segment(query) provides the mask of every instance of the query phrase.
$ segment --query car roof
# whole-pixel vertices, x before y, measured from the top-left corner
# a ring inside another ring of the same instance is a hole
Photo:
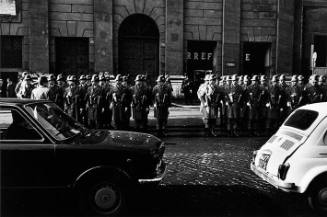
[[[40,100],[26,99],[10,98],[0,98],[0,105],[4,105],[8,104],[15,105],[24,105],[32,103],[49,102],[48,100]]]
[[[327,102],[321,102],[323,103],[319,103],[309,104],[301,107],[298,109],[306,109],[316,111],[320,113],[321,115],[326,116],[327,116]]]

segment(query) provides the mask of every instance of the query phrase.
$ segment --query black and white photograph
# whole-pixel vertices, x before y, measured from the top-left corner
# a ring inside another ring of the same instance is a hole
[[[115,216],[132,217],[242,217],[314,217],[327,216],[327,0],[0,0],[0,217],[69,217],[88,216],[111,217]]]

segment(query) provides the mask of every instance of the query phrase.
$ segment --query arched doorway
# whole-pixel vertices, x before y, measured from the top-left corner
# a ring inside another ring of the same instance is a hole
[[[154,20],[147,16],[139,14],[135,14],[128,17],[124,20],[120,26],[118,38],[119,42],[118,48],[119,58],[119,73],[124,74],[128,74],[134,79],[137,74],[147,74],[152,81],[157,77],[159,70],[158,64],[159,60],[159,31],[157,26]]]

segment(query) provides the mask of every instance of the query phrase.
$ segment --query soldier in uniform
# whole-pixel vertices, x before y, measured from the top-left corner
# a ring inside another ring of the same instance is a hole
[[[85,77],[86,79],[86,83],[87,87],[91,87],[92,85],[91,78],[93,77],[89,74],[88,73]]]
[[[322,102],[326,102],[327,100],[327,86],[325,85],[326,81],[326,77],[324,75],[320,75],[322,76],[319,76],[318,80],[318,84],[319,90],[321,94],[320,101]]]
[[[266,77],[265,75],[261,75],[260,78],[260,86],[259,84],[260,93],[258,101],[258,109],[259,117],[258,122],[259,134],[264,134],[264,132],[266,125],[268,111],[266,105],[269,101],[269,88]]]
[[[257,129],[258,131],[259,111],[259,100],[261,92],[258,81],[258,79],[257,75],[255,75],[251,78],[252,83],[248,88],[246,92],[246,96],[244,97],[246,106],[246,112],[247,118],[246,116],[247,124],[247,128],[249,132],[253,135],[257,136],[258,134]]]
[[[59,74],[56,79],[57,80],[58,94],[57,100],[56,103],[60,108],[64,110],[64,97],[66,86],[66,84],[64,78],[62,74]]]
[[[171,102],[171,94],[170,90],[168,90],[166,85],[165,84],[165,78],[163,75],[159,75],[157,80],[157,85],[155,85],[153,89],[154,105],[154,116],[155,116],[157,120],[157,125],[156,123],[158,134],[158,136],[165,136],[164,130],[167,124],[167,121],[169,113],[169,109]]]
[[[126,123],[129,123],[130,113],[130,109],[129,111],[130,105],[130,95],[129,97],[130,91],[122,84],[123,80],[122,76],[119,73],[116,77],[115,82],[116,82],[114,88],[113,86],[112,99],[113,116],[115,124],[116,129],[127,129]]]
[[[241,86],[238,84],[237,79],[237,75],[233,75],[231,79],[232,81],[231,85],[227,90],[227,94],[225,95],[226,99],[225,99],[227,107],[227,130],[230,136],[234,136],[238,137],[239,135],[236,130],[239,130],[239,123],[238,123],[240,115],[240,106],[242,98],[243,91]]]
[[[88,123],[87,118],[88,114],[87,116],[86,105],[87,101],[86,96],[87,98],[88,87],[86,83],[86,77],[85,75],[81,75],[79,78],[79,89],[80,103],[79,120],[80,123],[83,123],[83,125],[87,126]]]
[[[297,84],[297,76],[295,75],[293,75],[291,79],[291,84],[289,88],[288,87],[288,92],[287,97],[288,95],[287,101],[287,105],[288,109],[287,113],[288,115],[297,108],[299,107],[299,102],[301,93],[300,92],[300,88]]]
[[[70,75],[72,76],[68,76],[67,79],[68,86],[65,90],[64,97],[64,109],[67,114],[71,117],[72,117],[76,120],[78,120],[79,116],[79,105],[80,107],[79,98],[79,89],[77,85],[77,80],[75,75]]]
[[[299,88],[299,100],[298,107],[300,107],[306,104],[307,103],[306,86],[304,83],[304,77],[301,75],[300,74],[297,78],[298,80],[297,85]]]
[[[248,93],[248,89],[251,83],[251,82],[248,75],[244,75],[243,78],[243,84],[242,88],[243,90],[242,98],[240,104],[241,109],[240,110],[240,128],[244,129],[248,129],[247,128],[248,119],[247,121],[248,114],[248,109],[246,103],[247,99],[246,98]]]
[[[266,124],[267,133],[268,133],[272,130],[277,130],[277,129],[279,125],[279,121],[280,109],[279,102],[281,97],[280,88],[277,82],[277,80],[278,80],[276,75],[274,75],[271,80],[271,84],[269,87],[269,101],[266,105],[267,109],[268,109],[267,120],[267,126]]]
[[[100,119],[99,121],[100,116],[100,112],[101,106],[100,108],[101,98],[101,89],[99,85],[99,78],[96,74],[92,76],[91,81],[91,85],[88,89],[86,96],[86,108],[88,116],[88,126],[91,128],[99,129],[100,127]]]
[[[34,88],[32,84],[32,80],[30,75],[28,73],[24,78],[24,79],[21,83],[19,90],[17,94],[17,97],[21,99],[24,98],[31,98],[31,95],[32,91]]]
[[[289,88],[285,81],[285,75],[283,74],[281,74],[279,78],[279,84],[281,96],[279,101],[280,111],[280,117],[279,124],[282,124],[287,117],[289,113],[288,114],[287,100],[289,97],[288,92],[288,88]]]
[[[135,79],[135,85],[131,88],[132,92],[132,104],[133,118],[135,122],[136,129],[137,131],[142,130],[146,131],[147,127],[146,125],[147,123],[147,117],[149,113],[149,106],[148,102],[149,102],[148,96],[148,92],[147,87],[143,84],[143,80],[142,75],[137,75]]]
[[[310,75],[309,83],[307,84],[305,89],[307,94],[307,103],[309,104],[316,103],[320,102],[321,98],[321,94],[318,87],[317,83],[318,79],[317,80],[317,75],[312,75],[311,77]]]

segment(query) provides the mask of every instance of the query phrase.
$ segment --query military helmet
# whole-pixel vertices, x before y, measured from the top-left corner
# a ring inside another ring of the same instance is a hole
[[[98,82],[99,80],[99,78],[97,74],[93,74],[95,75],[92,75],[91,82]]]
[[[303,81],[304,80],[304,76],[303,75],[299,75],[298,77],[298,81]]]
[[[211,81],[216,79],[216,77],[214,74],[210,74],[208,78],[210,82]]]
[[[156,81],[157,82],[165,82],[165,77],[163,75],[159,75]]]
[[[231,79],[232,81],[236,81],[237,79],[237,75],[235,74],[233,75],[232,75]]]
[[[91,80],[91,78],[92,78],[90,74],[88,74],[84,77],[86,77],[86,80]]]
[[[116,78],[115,79],[116,83],[117,81],[122,82],[123,80],[122,75],[121,74],[117,74]]]
[[[297,82],[298,78],[297,79],[297,75],[293,75],[291,79],[291,82]]]
[[[318,79],[318,75],[315,74],[310,76],[310,80],[312,80],[317,81]]]
[[[273,75],[271,79],[272,82],[277,82],[278,80],[277,76],[278,77],[277,75]]]
[[[206,74],[204,78],[204,81],[209,81],[209,76],[211,75],[207,74]]]
[[[66,81],[70,81],[71,79],[71,75],[69,75],[66,77]]]
[[[238,81],[243,81],[244,77],[245,76],[242,75],[238,76]]]
[[[48,77],[48,81],[55,81],[56,79],[54,75],[52,74],[51,73]]]
[[[285,80],[285,74],[281,74],[279,78],[279,81],[284,80]]]
[[[143,76],[140,74],[138,74],[135,79],[135,81],[143,81]]]
[[[244,75],[243,80],[245,82],[249,81],[249,76],[248,75]]]
[[[25,70],[22,74],[22,78],[24,79],[27,74],[28,76],[28,72],[26,71]]]
[[[266,81],[266,76],[265,75],[261,75],[260,77],[260,81]]]
[[[326,82],[326,77],[324,75],[320,75],[318,81],[321,82]]]
[[[106,80],[104,75],[103,74],[99,76],[99,81],[105,81]]]
[[[85,75],[81,75],[79,78],[80,81],[86,80],[86,76]]]
[[[127,82],[128,81],[128,77],[129,76],[126,75],[122,76],[122,78],[123,82]]]
[[[24,77],[24,81],[28,81],[32,80],[31,76],[28,74]]]
[[[64,81],[64,78],[62,74],[58,74],[57,79],[57,81]]]
[[[68,76],[67,81],[73,81],[73,82],[77,81],[77,79],[75,75],[70,75],[72,76]]]
[[[257,75],[253,75],[251,79],[251,81],[258,81],[258,76]]]

